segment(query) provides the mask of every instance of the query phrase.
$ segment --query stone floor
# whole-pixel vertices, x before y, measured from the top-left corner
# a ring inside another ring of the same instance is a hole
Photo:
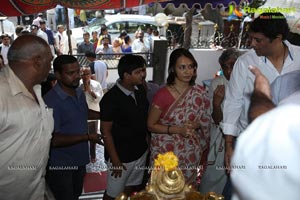
[[[104,149],[103,145],[98,145],[97,143],[96,148],[96,162],[94,163],[90,163],[87,165],[86,166],[87,173],[94,172],[99,172],[106,171],[107,169],[107,167],[105,163],[104,154]]]

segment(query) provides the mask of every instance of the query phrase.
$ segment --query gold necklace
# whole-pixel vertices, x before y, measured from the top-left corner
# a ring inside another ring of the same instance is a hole
[[[180,95],[183,93],[184,90],[185,92],[185,88],[181,93],[173,84],[172,87],[173,88],[174,88],[176,92]]]
[[[172,86],[179,95],[181,95],[181,94],[178,89],[174,86]]]

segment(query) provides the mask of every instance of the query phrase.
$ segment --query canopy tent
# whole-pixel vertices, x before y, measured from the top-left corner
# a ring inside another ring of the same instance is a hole
[[[145,4],[148,4],[152,2],[161,2],[167,0],[59,0],[5,0],[1,0],[0,16],[16,16],[32,14],[44,11],[53,8],[58,4],[62,5],[64,7],[77,9],[96,10],[112,9],[123,8],[128,8]]]

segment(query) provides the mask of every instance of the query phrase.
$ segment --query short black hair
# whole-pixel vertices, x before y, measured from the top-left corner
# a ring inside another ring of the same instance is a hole
[[[54,72],[58,72],[61,73],[63,69],[63,65],[74,63],[79,61],[74,56],[70,55],[60,55],[58,56],[57,56],[53,62],[53,64]]]
[[[46,21],[44,20],[40,20],[39,23],[42,24],[46,24]]]
[[[262,33],[263,34],[272,41],[273,40],[280,34],[282,35],[282,40],[286,40],[289,33],[289,27],[287,21],[285,17],[282,13],[276,12],[270,13],[272,12],[269,13],[263,13],[253,21],[250,25],[250,32]]]
[[[87,57],[96,58],[96,54],[94,52],[88,51],[85,53],[86,58]]]
[[[90,33],[89,32],[85,32],[84,31],[83,36],[85,35],[89,35],[90,37]]]
[[[11,37],[6,33],[5,33],[1,35],[1,39],[2,39],[6,37],[10,38],[11,40]]]
[[[17,25],[15,29],[15,33],[18,34],[22,33],[22,32],[24,29],[24,27],[19,25]]]
[[[124,73],[126,73],[131,74],[133,70],[138,69],[136,68],[141,68],[145,67],[145,63],[144,58],[139,55],[128,54],[123,56],[122,56],[120,60],[119,59],[118,68],[118,73],[121,80],[124,78]]]

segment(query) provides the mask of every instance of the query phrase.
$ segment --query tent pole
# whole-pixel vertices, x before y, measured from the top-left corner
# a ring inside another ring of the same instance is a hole
[[[2,34],[4,34],[4,30],[3,21],[1,18],[1,26]]]

